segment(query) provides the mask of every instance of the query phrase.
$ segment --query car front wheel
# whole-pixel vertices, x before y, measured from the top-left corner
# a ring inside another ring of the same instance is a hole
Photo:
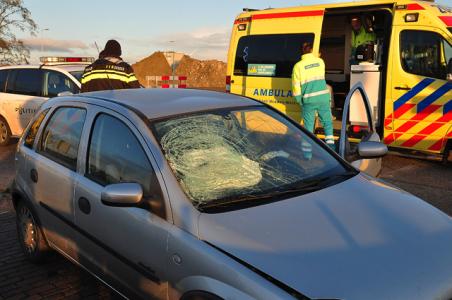
[[[11,141],[11,132],[8,124],[4,118],[0,117],[0,146],[4,146],[8,145]]]
[[[36,263],[43,261],[49,249],[48,247],[41,229],[36,221],[36,217],[28,205],[20,201],[16,208],[16,222],[19,241],[24,254],[28,260]]]

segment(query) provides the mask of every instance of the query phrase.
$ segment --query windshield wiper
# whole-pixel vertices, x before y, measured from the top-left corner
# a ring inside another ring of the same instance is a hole
[[[223,199],[202,204],[197,207],[203,211],[213,212],[233,208],[240,208],[249,207],[268,202],[275,201],[292,196],[298,196],[316,191],[338,182],[337,179],[344,178],[348,179],[359,173],[355,171],[349,171],[320,178],[311,179],[295,185],[281,189],[275,190],[265,193],[254,195],[243,195],[235,197],[231,199]]]

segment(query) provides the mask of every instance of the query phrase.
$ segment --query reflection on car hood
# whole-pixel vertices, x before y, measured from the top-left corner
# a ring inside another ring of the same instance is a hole
[[[360,175],[341,183],[319,191],[279,202],[220,214],[202,214],[199,223],[200,238],[280,281],[301,293],[311,298],[365,299],[440,299],[452,297],[452,219],[427,203],[407,193],[386,185],[380,181]]]

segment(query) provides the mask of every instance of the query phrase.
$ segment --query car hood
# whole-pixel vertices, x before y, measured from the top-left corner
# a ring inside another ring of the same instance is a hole
[[[452,297],[452,218],[416,197],[377,180],[360,174],[348,180],[316,192],[269,204],[217,214],[201,214],[199,221],[199,238],[305,295],[312,298],[323,299],[439,299]]]

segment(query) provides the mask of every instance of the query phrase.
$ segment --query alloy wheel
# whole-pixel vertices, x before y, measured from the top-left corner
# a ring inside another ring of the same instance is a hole
[[[19,217],[19,232],[22,245],[23,243],[24,248],[27,252],[31,254],[36,250],[37,246],[37,241],[38,237],[37,232],[37,226],[32,214],[30,210],[27,207],[23,206],[20,209],[18,219]]]
[[[2,120],[0,118],[0,143],[4,143],[7,140],[8,136],[8,129],[6,123]]]

